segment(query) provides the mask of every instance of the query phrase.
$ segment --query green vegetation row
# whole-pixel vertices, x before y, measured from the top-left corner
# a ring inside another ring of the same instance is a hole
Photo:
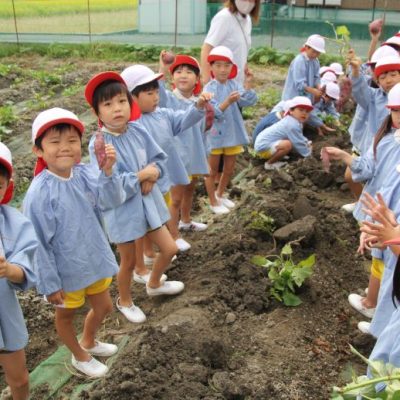
[[[53,0],[14,0],[17,17],[22,17],[41,16],[46,17],[54,15],[81,13],[86,13],[88,9],[88,2],[91,11],[95,12],[137,8],[138,4],[138,0]],[[13,9],[11,0],[3,0],[0,9],[0,18],[13,18]]]

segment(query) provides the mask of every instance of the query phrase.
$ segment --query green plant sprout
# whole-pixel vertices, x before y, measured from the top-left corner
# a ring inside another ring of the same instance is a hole
[[[334,387],[331,400],[346,400],[355,399],[360,400],[364,399],[369,400],[400,400],[400,369],[382,361],[372,361],[363,356],[354,348],[350,345],[351,352],[361,358],[369,367],[372,378],[365,376],[356,376],[354,372],[352,382],[343,387]],[[383,384],[384,388],[378,392],[376,390],[377,384]]]
[[[271,235],[275,229],[275,222],[273,218],[269,216],[266,215],[262,212],[253,211],[251,214],[252,219],[251,220],[250,224],[248,226],[249,229],[251,229],[265,233],[269,235]]]
[[[305,280],[311,276],[313,272],[313,267],[315,263],[315,254],[310,255],[308,258],[296,263],[293,261],[292,256],[293,251],[289,242],[282,249],[279,255],[271,255],[266,257],[258,256],[252,257],[251,262],[254,264],[268,269],[268,277],[273,285],[270,289],[270,295],[287,306],[296,306],[302,303],[300,299],[296,294],[296,289],[301,287]]]
[[[335,43],[339,45],[339,53],[341,57],[346,58],[348,52],[351,48],[350,41],[350,32],[346,26],[342,25],[335,27],[335,25],[329,21],[324,22],[331,26],[335,35],[335,39],[330,39],[332,38],[325,37],[326,40],[335,42]]]

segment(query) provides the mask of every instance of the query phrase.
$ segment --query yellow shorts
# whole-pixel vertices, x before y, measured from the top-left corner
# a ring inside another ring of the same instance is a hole
[[[384,262],[380,259],[374,258],[373,256],[371,266],[371,275],[380,280],[381,282],[383,274],[384,270]]]
[[[191,182],[194,180],[192,179],[196,179],[205,176],[201,174],[192,174],[194,175],[189,175],[189,181]]]
[[[213,155],[228,155],[226,156],[236,155],[240,154],[244,152],[244,147],[242,146],[231,146],[233,147],[228,147],[213,149],[210,154]]]
[[[270,150],[265,150],[267,151],[262,151],[258,153],[257,152],[257,156],[263,159],[267,160],[271,158],[273,154],[274,153]]]
[[[163,195],[165,202],[168,207],[170,207],[170,206],[172,202],[171,195],[170,191],[167,192]]]
[[[85,288],[76,291],[70,292],[65,292],[64,304],[64,308],[70,308],[68,309],[78,308],[82,306],[85,302],[85,297],[89,295],[93,295],[101,293],[107,289],[110,285],[112,281],[112,277],[108,278],[104,278],[97,281]]]

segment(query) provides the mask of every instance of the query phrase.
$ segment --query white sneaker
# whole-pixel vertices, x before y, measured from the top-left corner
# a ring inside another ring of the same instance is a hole
[[[82,373],[90,377],[95,378],[101,377],[107,374],[109,368],[104,364],[92,357],[90,361],[80,361],[76,360],[72,354],[71,362],[73,367]]]
[[[146,317],[142,310],[137,306],[136,307],[133,303],[130,307],[125,306],[121,306],[119,303],[119,299],[118,297],[116,304],[117,309],[131,322],[134,323],[143,323],[146,319]]]
[[[287,164],[287,162],[279,161],[276,162],[271,164],[267,162],[265,162],[264,167],[264,169],[268,171],[269,170],[276,170],[281,168]]]
[[[355,209],[357,203],[355,201],[354,203],[350,203],[342,205],[341,208],[341,209],[347,213],[352,214]]]
[[[179,225],[178,226],[179,230],[188,231],[194,231],[198,232],[206,230],[208,226],[206,224],[198,222],[192,220],[188,223],[184,223],[183,221],[179,221]]]
[[[156,257],[149,257],[145,255],[143,255],[144,260],[144,264],[147,266],[152,266],[154,264],[155,258]]]
[[[105,357],[109,357],[117,353],[118,352],[118,348],[116,345],[102,342],[96,340],[95,343],[96,343],[94,347],[89,349],[82,347],[85,350],[90,354],[94,356]]]
[[[151,275],[151,271],[144,275],[140,275],[135,272],[133,274],[133,278],[135,282],[142,284],[147,284],[149,280]],[[166,274],[162,274],[160,281],[161,283],[166,281],[167,277],[167,275]]]
[[[148,295],[149,296],[170,295],[175,295],[181,293],[184,289],[184,283],[180,281],[165,281],[160,287],[156,288],[150,288],[147,284],[146,287],[146,291]]]
[[[372,319],[374,315],[375,311],[375,308],[367,308],[363,306],[362,301],[363,297],[357,294],[353,293],[348,296],[348,300],[351,306],[356,310],[366,317]]]
[[[222,196],[222,197],[215,195],[216,199],[218,200],[219,204],[229,209],[233,208],[235,207],[235,203],[226,197]]]
[[[364,321],[360,321],[357,326],[359,330],[363,333],[367,334],[371,334],[370,329],[371,323]]]
[[[189,243],[182,238],[178,238],[175,242],[177,246],[179,251],[182,252],[188,251],[191,247],[190,243]]]
[[[230,212],[230,209],[222,205],[218,205],[214,206],[210,205],[210,210],[214,213],[218,215],[221,215],[226,214]]]

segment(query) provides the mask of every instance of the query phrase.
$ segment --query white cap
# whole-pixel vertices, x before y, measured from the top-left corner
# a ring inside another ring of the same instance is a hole
[[[342,65],[339,63],[335,62],[330,64],[330,68],[334,71],[336,75],[342,75],[344,74]]]
[[[311,101],[308,97],[302,96],[297,96],[287,101],[285,105],[285,107],[286,105],[288,110],[297,107],[301,107],[306,108],[312,110],[313,108],[312,102]]]
[[[6,145],[0,142],[0,164],[4,165],[10,173],[10,176],[12,173],[12,156],[10,151]]]
[[[382,74],[391,71],[400,71],[400,57],[398,53],[396,56],[391,56],[382,58],[376,63],[374,71],[375,76],[378,77]]]
[[[232,63],[232,68],[229,77],[229,79],[234,79],[237,75],[238,70],[237,66],[234,62],[233,54],[231,50],[227,47],[225,46],[215,46],[210,52],[207,58],[207,62],[211,63],[215,61],[226,61]]]
[[[384,42],[383,45],[391,45],[391,44],[396,46],[400,46],[400,36],[394,35],[396,36],[393,36]]]
[[[383,45],[377,49],[373,54],[370,61],[369,60],[368,64],[375,64],[381,59],[387,57],[394,57],[398,56],[398,52],[392,47],[387,45]]]
[[[163,75],[162,73],[154,73],[151,69],[146,66],[137,64],[129,67],[123,70],[121,74],[120,74],[127,86],[129,91],[131,92],[138,86],[151,82],[155,80],[159,80]]]
[[[84,131],[84,125],[75,114],[67,110],[60,108],[55,108],[49,109],[42,112],[37,116],[33,122],[32,127],[32,142],[34,143],[36,139],[42,135],[45,131],[55,125],[63,123],[70,124],[77,128],[81,135]]]
[[[320,66],[319,73],[320,76],[326,73],[327,72],[334,72],[334,71],[331,67],[325,66],[321,67]]]
[[[325,85],[330,82],[337,82],[337,77],[335,73],[333,72],[328,71],[322,76],[321,80],[321,84],[324,85]]]
[[[328,82],[326,85],[325,93],[330,97],[336,100],[338,100],[340,97],[340,89],[337,83],[332,82]]]
[[[306,45],[321,53],[325,53],[325,41],[323,37],[319,35],[315,34],[310,36],[309,36],[305,44]]]
[[[398,83],[389,91],[388,96],[388,102],[386,107],[389,108],[400,108],[400,83]]]

